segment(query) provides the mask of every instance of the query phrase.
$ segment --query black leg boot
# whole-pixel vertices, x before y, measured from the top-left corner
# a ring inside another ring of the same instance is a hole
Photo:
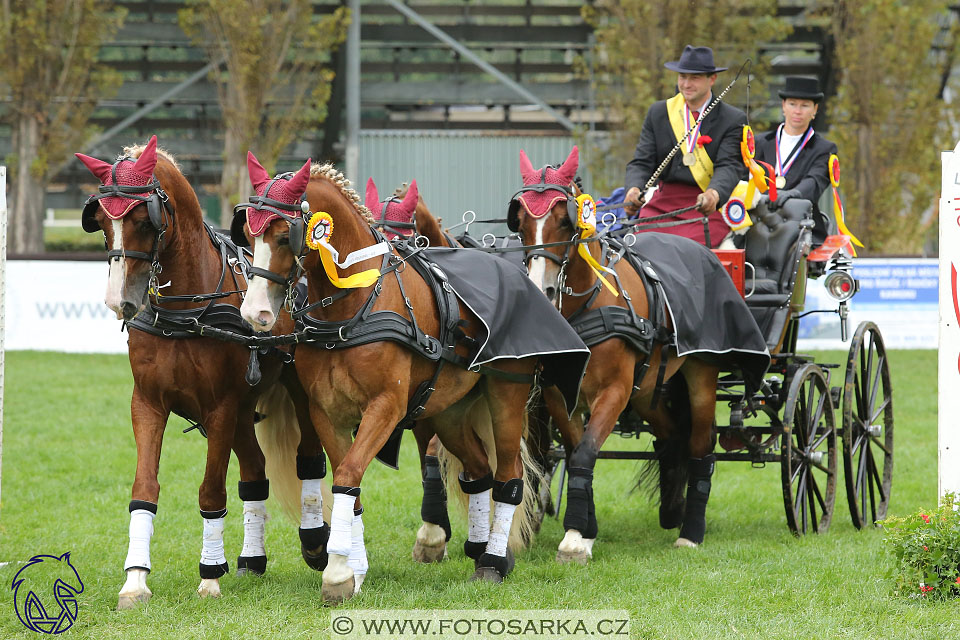
[[[297,529],[301,543],[301,554],[306,564],[311,568],[317,571],[323,571],[326,567],[328,561],[327,544],[330,532],[329,525],[325,523],[318,527],[302,528]],[[323,453],[316,456],[297,456],[296,463],[298,479],[302,480],[318,480],[324,478],[326,473],[326,461]]]
[[[711,479],[714,471],[716,458],[714,454],[710,454],[700,459],[690,458],[688,467],[689,475],[686,505],[683,524],[679,535],[679,539],[684,539],[696,545],[703,543],[705,532],[705,511],[711,488]],[[679,546],[687,546],[682,544],[678,540]]]
[[[661,528],[666,529],[678,528],[682,525],[685,506],[684,489],[683,483],[684,475],[675,451],[675,446],[666,441],[654,440],[654,446],[659,468],[659,483],[660,493],[659,520]]]
[[[451,536],[451,527],[448,515],[447,504],[447,496],[441,475],[439,459],[434,456],[426,456],[422,482],[423,486],[423,499],[421,507],[421,517],[424,522],[438,525],[444,530],[447,542]]]

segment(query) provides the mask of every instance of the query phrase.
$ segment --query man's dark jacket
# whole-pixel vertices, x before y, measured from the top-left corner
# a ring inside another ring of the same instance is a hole
[[[712,138],[705,146],[708,155],[714,163],[714,173],[708,187],[716,190],[720,197],[718,206],[722,206],[729,198],[732,191],[738,182],[747,178],[747,173],[741,157],[740,144],[742,137],[742,128],[747,122],[744,111],[720,101],[701,123],[700,135]],[[627,164],[625,186],[627,190],[635,186],[643,190],[646,182],[676,144],[677,140],[670,123],[665,101],[657,101],[649,110],[644,122],[634,158]],[[696,185],[691,169],[682,164],[682,156],[687,146],[688,139],[660,176],[661,181]]]

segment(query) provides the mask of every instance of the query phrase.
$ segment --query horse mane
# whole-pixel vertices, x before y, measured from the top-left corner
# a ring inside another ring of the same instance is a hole
[[[363,203],[358,193],[350,187],[351,182],[337,169],[331,163],[319,164],[315,163],[311,165],[310,175],[311,179],[324,179],[333,184],[353,205],[355,209],[366,222],[372,226],[375,222],[371,212]]]
[[[120,157],[124,157],[139,158],[146,147],[144,144],[133,144],[135,145],[125,146]],[[156,149],[158,157],[162,157],[173,165],[176,169],[182,173],[182,169],[172,154],[166,150],[159,147]]]

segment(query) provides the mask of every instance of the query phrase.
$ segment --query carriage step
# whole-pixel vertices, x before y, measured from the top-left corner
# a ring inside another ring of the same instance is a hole
[[[841,386],[832,386],[830,389],[830,393],[833,404],[835,408],[839,406],[842,390]]]

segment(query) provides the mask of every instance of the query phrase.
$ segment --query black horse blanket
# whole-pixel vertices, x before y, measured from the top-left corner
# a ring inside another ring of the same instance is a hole
[[[675,235],[653,232],[638,234],[628,254],[636,269],[643,268],[642,261],[647,261],[661,282],[667,299],[667,306],[675,331],[675,346],[679,356],[693,355],[726,368],[740,368],[749,392],[759,388],[771,360],[766,342],[752,314],[719,260],[709,249],[694,241]]]
[[[516,359],[533,356],[540,357],[543,383],[556,385],[563,395],[568,411],[572,412],[576,405],[580,386],[591,352],[558,311],[520,268],[514,264],[486,252],[456,248],[430,248],[423,251],[423,258],[439,267],[457,296],[480,320],[483,325],[477,337],[480,346],[469,365],[474,366],[487,364],[504,359]]]

